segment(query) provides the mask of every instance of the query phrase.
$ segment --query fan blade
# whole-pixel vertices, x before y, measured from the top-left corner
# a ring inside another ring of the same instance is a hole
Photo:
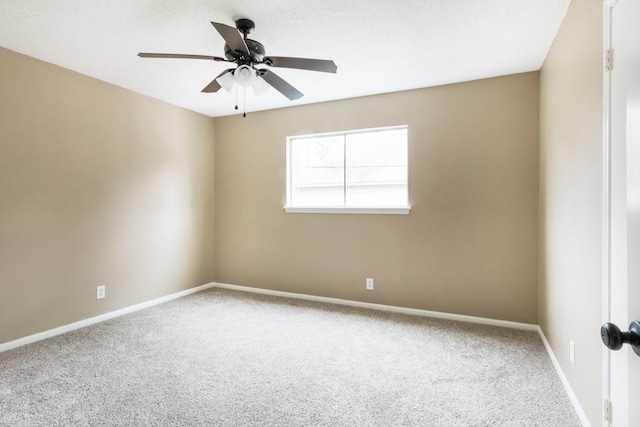
[[[302,58],[284,57],[266,57],[263,62],[268,65],[273,67],[290,68],[308,70],[332,73],[337,73],[337,67],[333,60],[326,60]]]
[[[246,43],[241,35],[236,28],[220,23],[212,22],[211,23],[216,29],[225,41],[229,48],[234,51],[239,51],[244,53],[248,55],[249,53]]]
[[[215,56],[200,55],[188,54],[180,54],[158,53],[146,53],[142,52],[137,55],[143,58],[166,58],[189,59],[198,59],[218,61],[231,62],[223,58]]]
[[[201,90],[201,92],[206,93],[210,93],[217,92],[221,87],[217,80],[219,78],[231,71],[233,71],[233,69],[227,69],[214,78],[206,87]]]
[[[281,93],[285,96],[290,100],[295,100],[300,98],[304,95],[291,85],[281,78],[274,73],[269,70],[261,70],[260,76],[275,89]]]

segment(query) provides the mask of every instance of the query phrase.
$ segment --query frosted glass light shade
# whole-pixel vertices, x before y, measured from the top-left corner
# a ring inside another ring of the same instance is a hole
[[[262,77],[258,76],[257,77],[254,82],[252,87],[255,95],[259,96],[264,93],[271,87]]]
[[[235,81],[233,74],[230,72],[225,73],[225,74],[215,80],[220,84],[221,88],[222,87],[228,92],[230,93],[234,87]]]
[[[246,65],[242,65],[236,69],[234,73],[235,80],[237,84],[244,87],[251,86],[257,78],[255,70],[250,67]]]

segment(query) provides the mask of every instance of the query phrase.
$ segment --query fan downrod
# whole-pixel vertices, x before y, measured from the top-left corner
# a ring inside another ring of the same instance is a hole
[[[242,18],[235,21],[236,25],[236,27],[243,35],[246,40],[248,34],[252,33],[255,28],[255,24],[252,20],[244,18]]]

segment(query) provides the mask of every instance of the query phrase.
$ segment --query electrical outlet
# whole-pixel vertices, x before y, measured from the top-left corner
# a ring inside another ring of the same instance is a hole
[[[102,299],[106,297],[106,286],[102,285],[96,287],[96,299]]]
[[[570,341],[570,347],[569,351],[570,361],[572,365],[575,365],[575,344],[571,339]]]
[[[372,278],[366,278],[366,289],[369,290],[374,290],[374,279]]]

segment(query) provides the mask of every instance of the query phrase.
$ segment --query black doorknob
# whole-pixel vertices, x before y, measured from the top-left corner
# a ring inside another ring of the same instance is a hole
[[[640,321],[632,321],[629,327],[629,331],[625,332],[621,331],[618,326],[612,323],[606,323],[601,326],[601,338],[604,345],[612,350],[620,350],[625,343],[630,344],[636,354],[640,356]]]

